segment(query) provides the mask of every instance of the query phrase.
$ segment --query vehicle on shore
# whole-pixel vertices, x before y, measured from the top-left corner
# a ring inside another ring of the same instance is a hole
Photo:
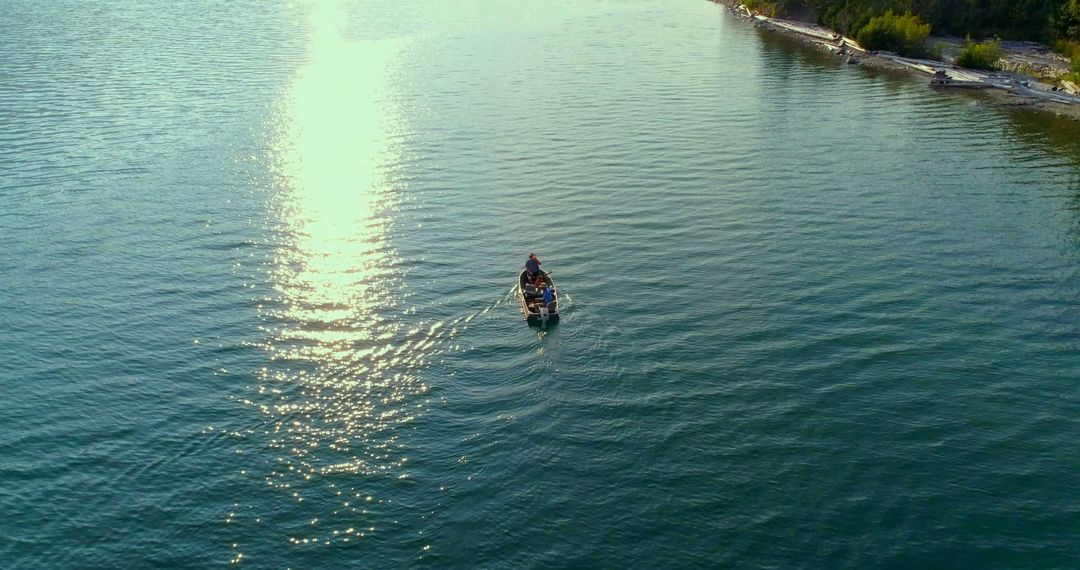
[[[553,281],[548,273],[541,271],[536,279],[530,280],[527,270],[522,270],[519,276],[517,295],[524,319],[531,324],[559,319],[558,302],[558,292]],[[553,300],[545,304],[542,299],[542,287],[550,288],[553,295]]]
[[[945,70],[937,70],[931,78],[929,84],[932,87],[942,88],[946,87],[957,88],[984,89],[995,87],[993,84],[982,81],[958,80],[949,75]]]

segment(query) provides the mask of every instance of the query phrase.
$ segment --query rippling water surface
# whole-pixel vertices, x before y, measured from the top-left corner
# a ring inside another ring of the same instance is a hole
[[[850,66],[749,26],[706,0],[405,4],[357,0],[194,4],[0,0],[0,286],[0,388],[0,567],[215,567],[229,562],[256,567],[1072,567],[1080,557],[1080,367],[1077,301],[1080,293],[1080,128],[1049,116],[1001,109],[974,95],[930,92],[920,80]],[[527,252],[536,250],[562,289],[562,322],[531,329],[521,321],[510,289]]]

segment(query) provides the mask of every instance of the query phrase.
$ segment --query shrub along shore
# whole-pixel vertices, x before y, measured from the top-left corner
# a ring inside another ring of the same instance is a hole
[[[783,34],[793,36],[848,59],[852,63],[925,74],[935,86],[951,88],[958,87],[983,89],[1004,105],[1033,107],[1080,121],[1080,42],[1059,41],[1057,45],[1077,48],[1072,60],[1042,44],[1028,41],[1002,41],[996,38],[982,41],[963,40],[955,37],[931,37],[932,27],[910,12],[899,14],[888,9],[879,16],[868,16],[852,38],[812,21],[814,13],[804,5],[798,13],[790,14],[791,20],[774,18],[777,4],[751,0],[751,4],[769,10],[766,14],[745,4],[745,0],[711,0],[726,6],[732,14]]]

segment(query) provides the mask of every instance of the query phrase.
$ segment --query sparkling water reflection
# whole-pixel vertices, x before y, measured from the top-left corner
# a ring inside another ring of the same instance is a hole
[[[392,55],[402,47],[395,42],[347,39],[344,30],[348,16],[342,3],[322,2],[311,5],[309,62],[298,73],[276,118],[274,151],[277,182],[273,199],[277,228],[273,267],[269,275],[275,294],[262,305],[271,363],[261,371],[260,398],[251,400],[264,414],[271,430],[270,448],[280,450],[265,478],[268,484],[285,492],[298,503],[336,504],[331,511],[297,509],[295,516],[309,521],[303,529],[290,534],[288,541],[295,544],[346,542],[370,534],[376,529],[363,521],[369,505],[383,501],[348,483],[338,484],[334,474],[406,476],[407,457],[398,450],[398,431],[415,419],[427,388],[416,372],[438,330],[404,330],[398,314],[402,309],[400,261],[387,237],[395,204],[393,173],[386,165],[396,165],[394,140],[407,128],[394,104]]]

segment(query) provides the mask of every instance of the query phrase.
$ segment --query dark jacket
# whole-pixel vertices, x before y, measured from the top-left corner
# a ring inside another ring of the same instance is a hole
[[[529,274],[533,275],[537,274],[540,270],[540,261],[534,257],[528,259],[525,263],[525,267]]]

